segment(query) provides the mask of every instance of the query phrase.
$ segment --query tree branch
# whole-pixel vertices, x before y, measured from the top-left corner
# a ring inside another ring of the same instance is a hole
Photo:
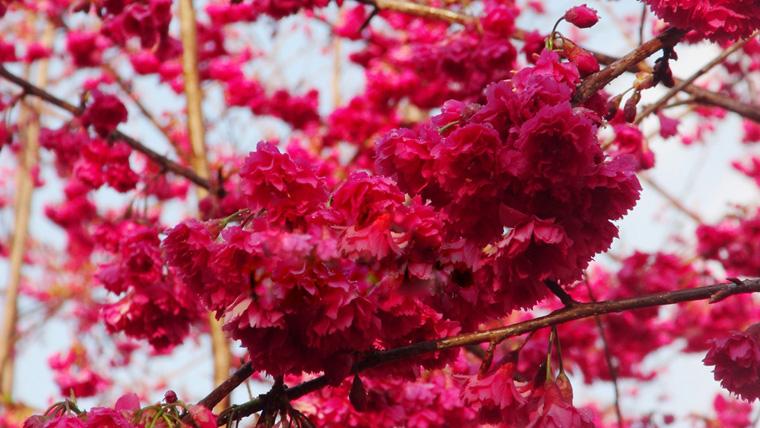
[[[166,157],[151,149],[132,137],[116,129],[111,135],[115,139],[122,140],[135,150],[139,151],[151,160],[159,165],[164,169],[186,178],[195,184],[206,189],[210,189],[210,185],[208,181],[194,172],[194,171]],[[54,105],[78,117],[83,113],[83,109],[55,96],[49,92],[8,71],[4,66],[0,65],[0,77],[20,87],[26,94],[35,96],[50,104]]]
[[[350,373],[358,373],[365,370],[427,353],[486,342],[499,341],[515,336],[578,319],[635,309],[668,305],[689,301],[709,299],[730,288],[730,294],[760,292],[760,279],[750,279],[739,282],[723,283],[701,287],[658,293],[632,298],[599,302],[580,303],[571,308],[564,308],[541,317],[499,328],[417,343],[393,349],[372,353],[354,365]],[[262,410],[265,398],[261,396],[255,399],[238,406],[233,406],[218,416],[217,426],[225,425],[229,420],[237,420]],[[328,385],[328,377],[320,376],[286,390],[287,399],[293,400]]]
[[[478,23],[476,17],[445,9],[422,5],[402,0],[387,0],[383,1],[367,0],[356,0],[361,3],[371,5],[377,8],[407,13],[411,15],[426,17],[453,23],[468,24]],[[682,90],[693,96],[695,101],[700,103],[719,107],[760,123],[760,106],[744,103],[727,96],[696,86],[688,84]],[[590,51],[602,65],[611,65],[622,59],[613,56],[591,50]],[[632,72],[645,71],[652,71],[649,66],[640,60],[628,63],[624,71]],[[517,28],[511,37],[516,40],[524,40],[526,34],[525,30]],[[649,42],[659,43],[660,37]],[[675,82],[678,84],[683,80],[675,78]],[[661,46],[652,52],[659,50]],[[639,49],[646,45],[642,44]]]
[[[436,19],[452,23],[456,23],[464,25],[476,24],[479,21],[475,17],[446,9],[416,3],[402,0],[356,0],[360,3],[370,5],[382,10],[390,10],[420,17]]]
[[[732,54],[742,47],[748,42],[754,38],[757,33],[756,31],[752,36],[736,43],[722,52],[718,56],[708,63],[703,66],[685,80],[680,81],[663,96],[654,103],[646,107],[637,117],[634,124],[638,124],[649,115],[658,110],[672,98],[714,67],[720,64]]]
[[[638,47],[628,54],[610,64],[604,69],[586,78],[577,89],[573,100],[575,104],[582,104],[598,91],[614,79],[642,61],[651,55],[665,47],[673,47],[686,33],[686,31],[671,27],[655,38],[650,40]]]

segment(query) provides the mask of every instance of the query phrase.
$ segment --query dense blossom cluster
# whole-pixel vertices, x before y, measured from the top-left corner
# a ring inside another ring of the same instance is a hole
[[[647,0],[646,2],[660,17],[676,27],[694,31],[694,37],[699,39],[705,38],[724,43],[748,36],[755,30],[760,28],[760,6],[754,0],[716,0],[694,1],[658,0]]]
[[[760,237],[760,211],[752,215],[748,215],[743,218],[729,218],[716,225],[700,225],[697,230],[698,244],[698,250],[701,256],[705,258],[719,261],[729,276],[757,276],[760,272],[760,256],[758,235]]]
[[[19,31],[0,40],[0,64],[38,71],[49,99],[81,89],[78,104],[55,103],[71,116],[61,120],[27,100],[40,93],[29,89],[0,96],[0,148],[10,159],[25,159],[40,118],[40,161],[31,171],[34,186],[61,185],[61,198],[45,203],[44,216],[66,232],[66,255],[32,241],[22,259],[33,271],[20,289],[39,304],[45,320],[71,314],[81,339],[47,359],[62,396],[93,397],[118,384],[94,358],[105,357],[111,369],[128,365],[134,352],[165,353],[216,328],[209,311],[243,351],[259,381],[275,381],[256,426],[269,426],[288,415],[325,427],[470,426],[587,428],[609,426],[614,409],[575,405],[568,373],[585,382],[655,379],[659,369],[648,369],[647,357],[666,347],[703,355],[717,382],[747,402],[760,396],[760,308],[752,294],[732,295],[718,302],[692,301],[666,310],[656,306],[590,317],[466,347],[435,346],[456,335],[532,320],[549,312],[565,313],[583,302],[606,301],[691,289],[733,277],[760,277],[760,212],[750,206],[716,224],[696,226],[696,253],[680,240],[678,253],[629,251],[604,267],[591,261],[619,235],[616,223],[636,205],[641,189],[636,173],[656,165],[649,138],[635,122],[642,89],[674,77],[666,64],[677,57],[668,46],[653,73],[639,73],[625,105],[601,89],[578,102],[585,82],[609,83],[599,64],[610,58],[585,49],[580,31],[597,25],[601,14],[583,4],[552,17],[568,34],[515,27],[522,11],[543,15],[546,4],[511,0],[447,1],[211,0],[198,13],[196,46],[177,35],[177,9],[171,0],[89,0],[34,2],[0,0],[0,16],[11,10],[8,26]],[[167,427],[214,428],[218,417],[203,406],[187,406],[170,390],[161,403],[143,407],[135,394],[123,395],[113,406],[80,411],[73,400],[57,404],[44,414],[27,418],[22,428]],[[257,67],[283,48],[249,40],[297,31],[317,47],[311,23],[328,27],[334,65],[332,111],[309,79],[293,87],[274,85]],[[690,31],[687,41],[709,39],[725,45],[760,28],[760,7],[755,0],[644,1],[666,24]],[[176,112],[142,93],[144,84],[173,95],[185,91],[187,48],[197,49],[207,153],[200,154],[181,103]],[[696,97],[670,103],[710,102],[692,109],[700,119],[694,127],[667,104],[657,113],[661,138],[679,137],[685,145],[707,140],[727,113],[711,97]],[[713,95],[738,99],[760,69],[760,41],[752,41],[721,67],[728,76]],[[249,152],[251,142],[218,141],[231,112],[278,118],[277,130],[261,129],[265,139]],[[752,405],[716,395],[710,424],[736,428],[748,425]],[[36,27],[12,18],[28,11],[66,37],[51,44],[36,37]],[[365,89],[341,95],[341,68],[346,59],[363,73]],[[324,387],[289,403],[276,393],[319,376]],[[624,415],[614,426],[670,425],[673,415],[654,413],[643,417]],[[760,184],[760,161],[757,155],[735,162],[734,167]],[[748,118],[743,124],[744,143],[760,141],[760,125]],[[145,119],[152,125],[150,137],[126,128]],[[4,409],[0,409],[0,426],[21,427]],[[0,209],[7,206],[5,174],[0,174]],[[399,348],[413,356],[379,361]],[[288,17],[300,12],[309,23],[302,28]],[[0,241],[0,256],[10,254],[9,246]],[[154,135],[166,144],[153,146]]]
[[[197,428],[216,428],[216,419],[211,411],[202,406],[193,405],[187,408],[188,417],[181,420],[179,410],[185,410],[177,407],[176,394],[169,390],[166,397],[175,397],[174,401],[166,400],[165,404],[141,408],[139,397],[132,393],[121,396],[115,403],[113,407],[95,407],[85,412],[80,411],[73,402],[57,403],[44,415],[30,417],[23,423],[23,428],[136,428],[148,426],[162,427]]]
[[[594,253],[605,250],[616,235],[616,228],[611,222],[632,207],[638,197],[639,184],[633,173],[635,166],[633,158],[623,154],[606,159],[595,134],[599,118],[593,110],[571,106],[570,98],[579,76],[573,64],[560,62],[556,54],[545,52],[535,67],[523,69],[510,80],[491,85],[487,91],[487,102],[482,108],[452,101],[446,104],[441,115],[413,130],[391,132],[379,142],[377,162],[379,171],[394,178],[402,190],[429,200],[446,214],[448,239],[458,242],[460,254],[456,259],[460,266],[473,271],[476,284],[489,284],[487,294],[461,287],[450,291],[483,310],[490,307],[501,313],[515,307],[529,307],[547,293],[544,280],[556,280],[566,284],[578,279]]]
[[[633,174],[633,162],[624,155],[606,161],[596,138],[595,113],[585,109],[574,109],[568,101],[579,75],[573,65],[560,62],[557,56],[546,52],[535,68],[523,70],[512,81],[496,84],[488,90],[488,103],[482,107],[449,102],[441,115],[415,129],[392,131],[378,145],[378,169],[396,180],[354,172],[328,196],[327,184],[305,158],[294,158],[263,142],[246,160],[240,171],[240,189],[250,213],[237,225],[188,222],[173,228],[164,244],[171,265],[212,310],[223,318],[227,330],[250,350],[255,366],[274,374],[318,370],[336,362],[335,356],[343,354],[350,362],[355,352],[452,334],[464,326],[472,328],[488,316],[534,305],[546,292],[543,280],[575,281],[594,254],[607,248],[617,231],[609,221],[620,217],[636,202],[639,186]]]
[[[156,348],[161,350],[181,343],[188,333],[190,325],[194,320],[202,319],[202,314],[193,300],[189,290],[180,282],[170,269],[167,273],[164,267],[158,234],[155,228],[129,221],[116,224],[103,224],[96,233],[98,245],[105,250],[113,254],[112,260],[99,266],[96,277],[106,289],[121,296],[117,302],[103,306],[102,311],[104,322],[110,331],[121,331],[132,337],[145,339]]]

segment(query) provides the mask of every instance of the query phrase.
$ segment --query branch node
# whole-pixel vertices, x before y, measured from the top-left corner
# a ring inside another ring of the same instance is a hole
[[[738,278],[732,277],[726,279],[731,282],[727,287],[719,291],[709,298],[709,303],[712,304],[717,303],[738,292],[746,286],[745,282]]]
[[[576,306],[580,303],[574,299],[561,287],[557,281],[553,280],[545,280],[544,283],[551,292],[556,295],[566,308],[570,308]]]

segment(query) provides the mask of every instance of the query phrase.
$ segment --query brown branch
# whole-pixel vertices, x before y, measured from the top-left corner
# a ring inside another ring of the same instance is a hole
[[[464,25],[476,24],[479,21],[475,17],[446,9],[420,4],[402,0],[356,0],[360,3],[370,5],[382,10],[390,10],[420,17],[436,19],[452,23],[456,23]]]
[[[682,302],[708,299],[730,287],[732,294],[760,292],[760,279],[750,279],[737,283],[724,283],[694,288],[652,294],[631,298],[599,302],[580,303],[571,308],[564,308],[541,317],[499,328],[471,333],[435,340],[426,341],[384,351],[379,351],[371,354],[353,366],[351,373],[357,373],[372,368],[432,352],[486,342],[500,341],[515,336],[578,319],[629,310],[675,304]],[[219,415],[216,423],[220,426],[226,424],[230,419],[237,420],[262,410],[266,399],[261,396],[255,399],[238,406],[234,406]],[[286,390],[287,399],[293,400],[328,385],[328,377],[320,376]]]
[[[116,129],[111,135],[115,139],[122,140],[135,150],[140,152],[166,170],[186,178],[197,185],[206,189],[210,188],[209,181],[200,176],[190,169],[166,157],[151,149],[132,137]],[[67,111],[74,116],[79,116],[84,112],[81,108],[59,98],[47,91],[8,71],[4,66],[0,65],[0,77],[18,86],[28,95],[32,95],[41,99],[50,104]]]
[[[103,69],[114,78],[117,84],[130,99],[142,114],[165,138],[175,149],[180,156],[184,158],[178,146],[171,136],[171,131],[169,127],[162,124],[133,91],[129,82],[128,82],[117,72],[115,68],[108,64],[103,64]]]
[[[574,306],[579,303],[570,296],[560,285],[557,281],[551,280],[545,280],[544,283],[547,287],[561,302],[565,307],[570,307]]]
[[[224,381],[212,391],[197,403],[210,409],[214,407],[221,402],[232,393],[232,391],[249,378],[253,373],[253,368],[251,362],[246,362],[239,368],[229,378]]]
[[[638,64],[651,55],[665,47],[672,47],[687,33],[683,30],[671,27],[655,38],[650,40],[638,47],[628,54],[621,58],[613,62],[605,68],[585,79],[576,91],[573,100],[575,104],[582,104],[598,91],[614,79]]]
[[[691,95],[694,102],[719,107],[725,110],[733,112],[741,116],[754,121],[760,123],[760,106],[745,103],[725,95],[705,89],[701,87],[689,84],[684,87],[683,91]],[[607,65],[614,63],[618,58],[599,52],[588,50],[596,57],[600,64]],[[626,71],[634,73],[641,71],[651,71],[651,67],[644,62],[631,65]],[[683,79],[673,78],[677,86],[681,83]]]
[[[747,42],[753,39],[755,35],[752,36],[736,43],[722,52],[714,59],[700,68],[685,80],[680,81],[663,96],[654,103],[646,107],[637,117],[634,124],[638,124],[649,115],[657,111],[671,99],[714,67],[720,64],[724,61],[732,54],[743,47]]]

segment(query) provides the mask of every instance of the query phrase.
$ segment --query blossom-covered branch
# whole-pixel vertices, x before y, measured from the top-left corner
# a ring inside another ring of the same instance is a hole
[[[499,342],[507,338],[575,320],[607,314],[638,309],[668,305],[689,301],[704,300],[716,301],[738,294],[760,292],[760,279],[749,279],[741,281],[717,284],[695,288],[658,293],[625,299],[606,301],[581,303],[569,308],[560,309],[545,316],[499,328],[417,343],[393,349],[372,353],[352,366],[351,373],[358,373],[365,370],[428,353],[459,347],[487,342]],[[233,406],[218,417],[217,425],[222,426],[232,419],[239,419],[263,410],[268,397],[265,395],[240,405]],[[331,381],[324,375],[285,390],[288,399],[293,400],[327,386]],[[244,365],[241,369],[245,374],[250,369]],[[241,383],[244,379],[239,376],[232,376]],[[225,390],[229,389],[234,382],[225,386]],[[212,404],[210,400],[202,404]]]
[[[136,150],[142,153],[151,160],[159,165],[164,169],[186,178],[195,184],[203,188],[207,189],[211,188],[209,181],[200,176],[190,169],[164,156],[132,137],[118,130],[116,130],[111,133],[112,138],[123,141]],[[0,76],[10,82],[22,88],[25,94],[37,97],[70,113],[75,116],[80,116],[84,113],[84,109],[66,101],[12,73],[3,66],[0,65]]]
[[[418,16],[437,19],[453,23],[470,24],[478,21],[475,17],[447,9],[414,3],[402,0],[361,0],[362,3],[369,4],[379,9],[396,11]],[[695,102],[707,104],[719,107],[760,123],[760,108],[710,90],[696,86],[688,82],[684,85],[683,80],[676,78],[675,82],[681,90],[693,96]],[[622,63],[618,63],[621,59],[613,56],[591,50],[589,50],[601,64],[610,66],[616,64],[614,77],[622,73],[621,66],[623,71],[635,72],[640,71],[642,67],[648,71],[651,71],[648,66],[640,61],[626,61]],[[660,49],[661,49],[662,36],[654,39],[647,44],[643,44],[635,51],[636,55],[642,54],[649,49],[655,49],[644,56],[648,56]],[[511,37],[516,40],[524,40],[527,33],[524,29],[516,28]],[[578,97],[587,96],[594,93],[589,82],[581,95],[580,90]],[[611,68],[607,73],[612,72]]]

